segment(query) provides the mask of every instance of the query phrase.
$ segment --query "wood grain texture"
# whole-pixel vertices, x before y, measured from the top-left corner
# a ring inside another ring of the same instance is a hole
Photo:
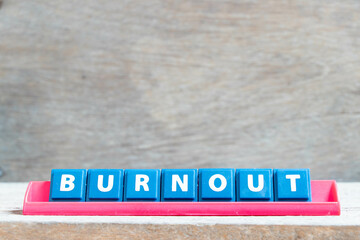
[[[360,2],[356,0],[334,1],[317,0],[293,1],[219,1],[215,0],[177,1],[136,0],[130,1],[4,0],[0,12],[0,167],[3,173],[1,181],[49,180],[51,168],[176,168],[231,167],[311,168],[313,179],[329,179],[360,181]]]
[[[0,227],[0,231],[6,239],[34,239],[43,240],[54,239],[65,240],[70,239],[83,240],[85,235],[87,239],[94,239],[98,240],[105,239],[142,239],[146,240],[157,239],[235,239],[243,240],[250,239],[263,239],[276,240],[295,239],[308,240],[317,239],[321,240],[338,239],[344,240],[351,239],[355,240],[360,239],[360,228],[351,226],[349,227],[330,227],[316,226],[312,227],[306,226],[261,226],[231,225],[200,226],[188,225],[150,225],[146,226],[142,225],[92,224],[86,225],[64,224],[59,223],[51,225],[45,224],[29,224],[21,226],[12,224],[4,224]]]
[[[0,183],[0,239],[83,239],[85,235],[87,239],[327,239],[360,239],[360,192],[355,190],[360,188],[360,182],[355,183],[339,183],[338,186],[341,205],[341,216],[323,216],[313,217],[309,216],[257,217],[208,217],[142,216],[22,216],[22,203],[27,185],[27,183]]]

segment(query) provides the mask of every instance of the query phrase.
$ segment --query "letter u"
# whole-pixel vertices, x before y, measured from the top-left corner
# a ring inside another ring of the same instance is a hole
[[[251,174],[249,174],[248,177],[248,189],[249,187],[250,191],[255,192],[259,192],[263,190],[264,186],[264,175],[260,174],[258,176],[258,186],[256,187],[254,187],[253,179],[253,175]]]
[[[109,175],[108,180],[108,186],[105,188],[104,189],[103,182],[103,177],[104,177],[103,175],[99,175],[98,178],[98,187],[99,191],[103,192],[107,192],[111,191],[112,187],[113,189],[114,179],[114,175]]]

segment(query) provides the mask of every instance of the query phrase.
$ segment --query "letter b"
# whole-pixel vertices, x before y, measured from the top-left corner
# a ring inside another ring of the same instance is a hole
[[[72,201],[83,202],[85,201],[86,187],[87,171],[86,169],[54,169],[51,171],[50,192],[49,197],[49,201]]]
[[[72,175],[68,174],[64,174],[61,176],[60,191],[66,191],[64,192],[72,191],[75,187],[74,180],[75,182],[75,177]]]

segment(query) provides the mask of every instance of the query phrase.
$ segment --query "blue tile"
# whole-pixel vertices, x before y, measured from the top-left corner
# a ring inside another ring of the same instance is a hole
[[[197,190],[198,174],[198,169],[163,169],[161,175],[161,201],[189,201],[193,202],[198,200],[197,196],[198,188]]]
[[[156,202],[160,201],[160,169],[132,169],[128,170],[125,170],[124,189],[124,201],[152,201]]]
[[[199,169],[199,201],[228,201],[232,202],[235,201],[235,169]]]
[[[49,201],[77,201],[81,202],[85,201],[86,183],[87,169],[53,169],[51,172],[51,177],[50,192]]]
[[[309,169],[274,169],[274,179],[275,197],[275,201],[311,201],[311,192],[310,173]]]
[[[273,169],[236,169],[236,183],[237,201],[274,201],[273,194]]]
[[[123,191],[123,169],[88,169],[87,186],[87,196],[86,201],[122,201]]]

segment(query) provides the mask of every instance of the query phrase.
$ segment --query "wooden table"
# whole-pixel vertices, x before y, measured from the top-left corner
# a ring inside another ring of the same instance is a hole
[[[352,183],[338,183],[339,193],[342,211],[341,216],[301,217],[288,216],[284,217],[156,217],[150,216],[146,217],[112,216],[105,217],[91,216],[22,216],[22,203],[27,183],[0,183],[0,235],[2,239],[23,239],[27,238],[40,239],[84,239],[84,235],[88,239],[131,239],[135,238],[144,239],[156,239],[160,238],[169,239],[235,239],[246,239],[250,237],[256,239],[360,239],[360,182]]]

